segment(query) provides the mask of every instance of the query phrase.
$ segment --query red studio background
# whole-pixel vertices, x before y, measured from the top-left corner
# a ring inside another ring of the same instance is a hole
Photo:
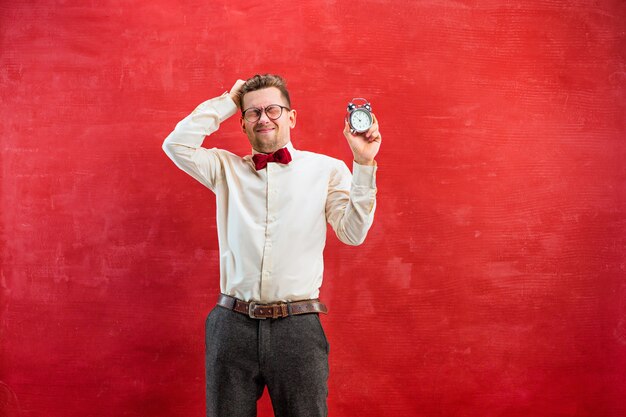
[[[218,253],[214,194],[177,169],[165,156],[160,145],[176,123],[203,101],[229,89],[236,79],[267,72],[281,73],[288,81],[299,123],[291,136],[296,147],[337,156],[350,164],[351,154],[341,132],[346,104],[354,97],[369,98],[380,121],[384,141],[378,159],[378,208],[373,228],[362,247],[345,247],[329,232],[323,297],[331,312],[322,319],[331,345],[330,416],[467,417],[626,416],[626,3],[622,1],[543,0],[533,1],[304,1],[297,2],[60,0],[56,1],[3,1],[0,5],[0,228],[0,415],[10,417],[204,416],[204,321],[218,294]],[[204,145],[222,147],[244,156],[250,148],[234,116]],[[273,415],[267,394],[260,400],[260,417]]]

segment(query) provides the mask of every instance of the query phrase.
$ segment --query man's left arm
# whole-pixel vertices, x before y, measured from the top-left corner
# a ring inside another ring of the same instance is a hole
[[[364,241],[373,220],[376,204],[376,182],[375,177],[377,166],[374,158],[378,153],[382,139],[376,117],[373,115],[374,123],[368,131],[356,135],[351,132],[347,120],[344,127],[344,134],[353,153],[354,159],[352,177],[344,163],[332,173],[330,181],[326,207],[327,219],[335,231],[336,235],[342,242],[352,245],[359,245]]]

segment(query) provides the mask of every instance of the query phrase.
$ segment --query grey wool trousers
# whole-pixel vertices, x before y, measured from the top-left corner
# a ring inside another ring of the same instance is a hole
[[[257,403],[266,385],[276,417],[327,417],[327,402],[328,358],[329,346],[317,313],[274,319],[255,319],[217,305],[209,314],[205,322],[206,340],[205,352],[207,417],[255,417],[257,413]]]

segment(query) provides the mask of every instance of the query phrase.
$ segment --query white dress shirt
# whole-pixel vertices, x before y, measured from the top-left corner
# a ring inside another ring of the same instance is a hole
[[[372,223],[376,204],[375,166],[363,166],[353,163],[353,176],[342,161],[320,154],[296,150],[290,142],[287,146],[292,157],[290,164],[269,163],[266,168],[256,171],[251,154],[243,158],[221,149],[208,149],[201,147],[205,137],[217,131],[221,122],[236,113],[237,107],[226,92],[221,96],[202,103],[188,116],[178,123],[174,130],[164,141],[163,149],[176,165],[214,192],[216,196],[218,238],[220,253],[220,282],[221,292],[244,300],[264,303],[318,298],[323,276],[323,253],[326,237],[326,222],[331,225],[339,239],[346,244],[357,245],[363,242]]]

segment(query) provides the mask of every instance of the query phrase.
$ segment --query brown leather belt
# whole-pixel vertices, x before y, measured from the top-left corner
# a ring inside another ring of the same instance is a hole
[[[220,294],[217,303],[218,305],[245,315],[255,319],[280,318],[296,315],[314,313],[320,313],[327,314],[327,307],[317,299],[306,300],[291,302],[281,302],[269,304],[260,304],[253,301],[247,302],[224,294]]]

